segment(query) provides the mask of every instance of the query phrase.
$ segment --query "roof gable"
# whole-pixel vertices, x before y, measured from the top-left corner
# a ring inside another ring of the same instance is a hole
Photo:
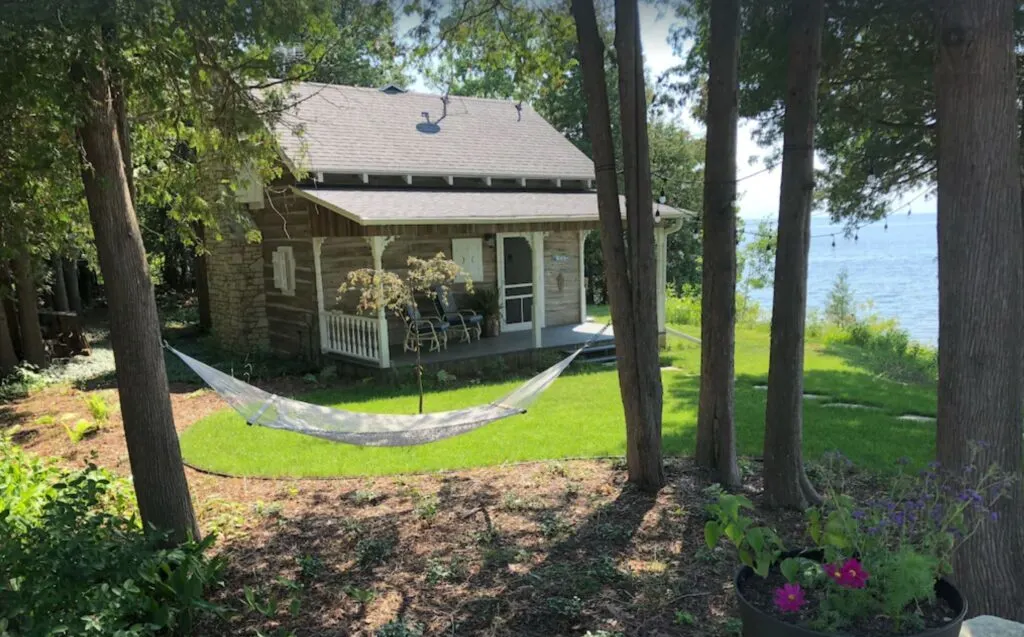
[[[441,96],[411,92],[399,93],[377,89],[297,82],[291,89],[294,106],[284,113],[276,129],[282,152],[295,167],[313,172],[355,174],[587,180],[593,178],[593,165],[590,159],[550,125],[531,106],[510,101],[449,96],[445,105]]]

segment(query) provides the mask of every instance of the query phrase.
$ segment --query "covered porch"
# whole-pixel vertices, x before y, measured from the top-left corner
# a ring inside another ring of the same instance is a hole
[[[358,190],[299,191],[317,204],[311,214],[313,270],[320,352],[372,367],[387,368],[411,364],[416,355],[403,347],[406,327],[402,319],[381,309],[372,314],[356,312],[354,300],[336,292],[348,273],[359,268],[401,272],[409,256],[428,258],[442,251],[470,274],[474,288],[489,287],[497,292],[501,314],[501,336],[467,341],[449,332],[446,349],[422,352],[423,362],[432,363],[487,357],[534,350],[578,346],[593,337],[604,326],[587,320],[583,253],[586,235],[597,225],[594,193],[373,191],[372,196]],[[663,331],[667,234],[673,230],[667,222],[656,229],[659,329]],[[458,285],[453,290],[462,308],[473,308],[474,298]],[[610,328],[599,338],[611,342],[613,338]],[[421,310],[431,303],[423,300]]]

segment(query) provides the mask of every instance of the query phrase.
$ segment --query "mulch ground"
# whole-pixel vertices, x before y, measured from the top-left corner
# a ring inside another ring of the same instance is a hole
[[[639,492],[626,483],[625,468],[617,461],[547,462],[424,475],[328,480],[271,480],[216,477],[188,469],[188,476],[202,529],[220,534],[216,549],[227,559],[223,585],[212,598],[229,609],[222,619],[204,621],[194,635],[491,635],[495,636],[614,635],[738,635],[739,629],[732,589],[735,558],[723,549],[707,550],[703,537],[707,482],[688,460],[670,460],[665,468],[669,485],[654,497]],[[88,418],[83,391],[51,388],[13,405],[0,406],[0,426],[21,425],[16,439],[27,449],[77,465],[91,461],[127,475],[129,469],[119,416],[114,409],[107,427],[90,439],[72,445],[59,421],[69,413]],[[178,430],[225,406],[211,391],[175,386],[172,399]],[[785,532],[799,525],[800,514],[758,514]],[[756,462],[747,464],[745,491],[757,502],[759,491]],[[117,405],[116,390],[100,390],[110,405]],[[49,414],[58,422],[42,425],[37,420]]]

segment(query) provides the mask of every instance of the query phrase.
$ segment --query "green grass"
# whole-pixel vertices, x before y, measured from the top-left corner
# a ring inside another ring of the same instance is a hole
[[[372,475],[474,467],[533,460],[588,456],[619,456],[624,454],[624,423],[615,370],[600,370],[563,375],[525,415],[499,421],[468,434],[422,446],[398,448],[368,448],[335,443],[289,432],[247,426],[231,409],[204,418],[181,435],[184,458],[195,467],[235,475],[284,477]],[[836,448],[867,469],[884,470],[902,455],[922,464],[933,457],[934,425],[896,420],[899,415],[907,413],[935,415],[935,387],[890,382],[855,364],[852,358],[826,352],[822,343],[808,343],[804,391],[843,401],[878,406],[878,411],[824,408],[821,401],[804,401],[804,452],[810,460]],[[664,448],[667,455],[690,455],[694,446],[699,383],[700,346],[674,338],[662,359],[682,371],[664,371]],[[765,328],[739,329],[737,335],[736,413],[740,453],[760,456],[763,439],[765,392],[755,387],[766,382],[770,341]],[[304,395],[302,399],[356,411],[415,414],[417,398],[410,389],[383,390],[365,386],[339,390],[323,390]],[[441,411],[485,403],[510,391],[517,381],[430,392],[426,398],[426,411]],[[686,333],[697,333],[694,327],[675,326]]]

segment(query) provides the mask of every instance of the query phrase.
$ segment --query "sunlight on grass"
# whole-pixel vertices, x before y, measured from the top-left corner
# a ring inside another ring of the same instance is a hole
[[[421,446],[397,448],[367,448],[335,443],[293,433],[249,426],[230,409],[202,419],[180,436],[185,461],[198,468],[235,475],[268,476],[319,476],[372,475],[463,468],[544,459],[624,455],[625,440],[622,408],[615,369],[563,375],[524,415],[501,420],[465,435]],[[934,425],[897,421],[901,413],[935,414],[935,388],[904,385],[880,379],[839,356],[824,354],[819,342],[808,345],[805,369],[805,390],[836,401],[861,403],[881,408],[875,411],[828,408],[820,401],[805,401],[805,453],[812,460],[828,450],[839,449],[865,468],[886,469],[902,455],[923,463],[933,455]],[[664,446],[666,455],[689,455],[693,450],[699,387],[700,346],[674,338],[661,358],[680,371],[664,371]],[[736,412],[740,453],[760,456],[763,440],[765,391],[756,387],[766,382],[769,348],[767,331],[756,328],[737,331]],[[357,411],[415,414],[417,397],[408,390],[380,390],[365,386],[334,390],[321,390],[302,396],[303,400]],[[520,384],[516,381],[428,393],[426,411],[442,411],[487,403]],[[675,326],[687,334],[697,334],[693,326]]]

